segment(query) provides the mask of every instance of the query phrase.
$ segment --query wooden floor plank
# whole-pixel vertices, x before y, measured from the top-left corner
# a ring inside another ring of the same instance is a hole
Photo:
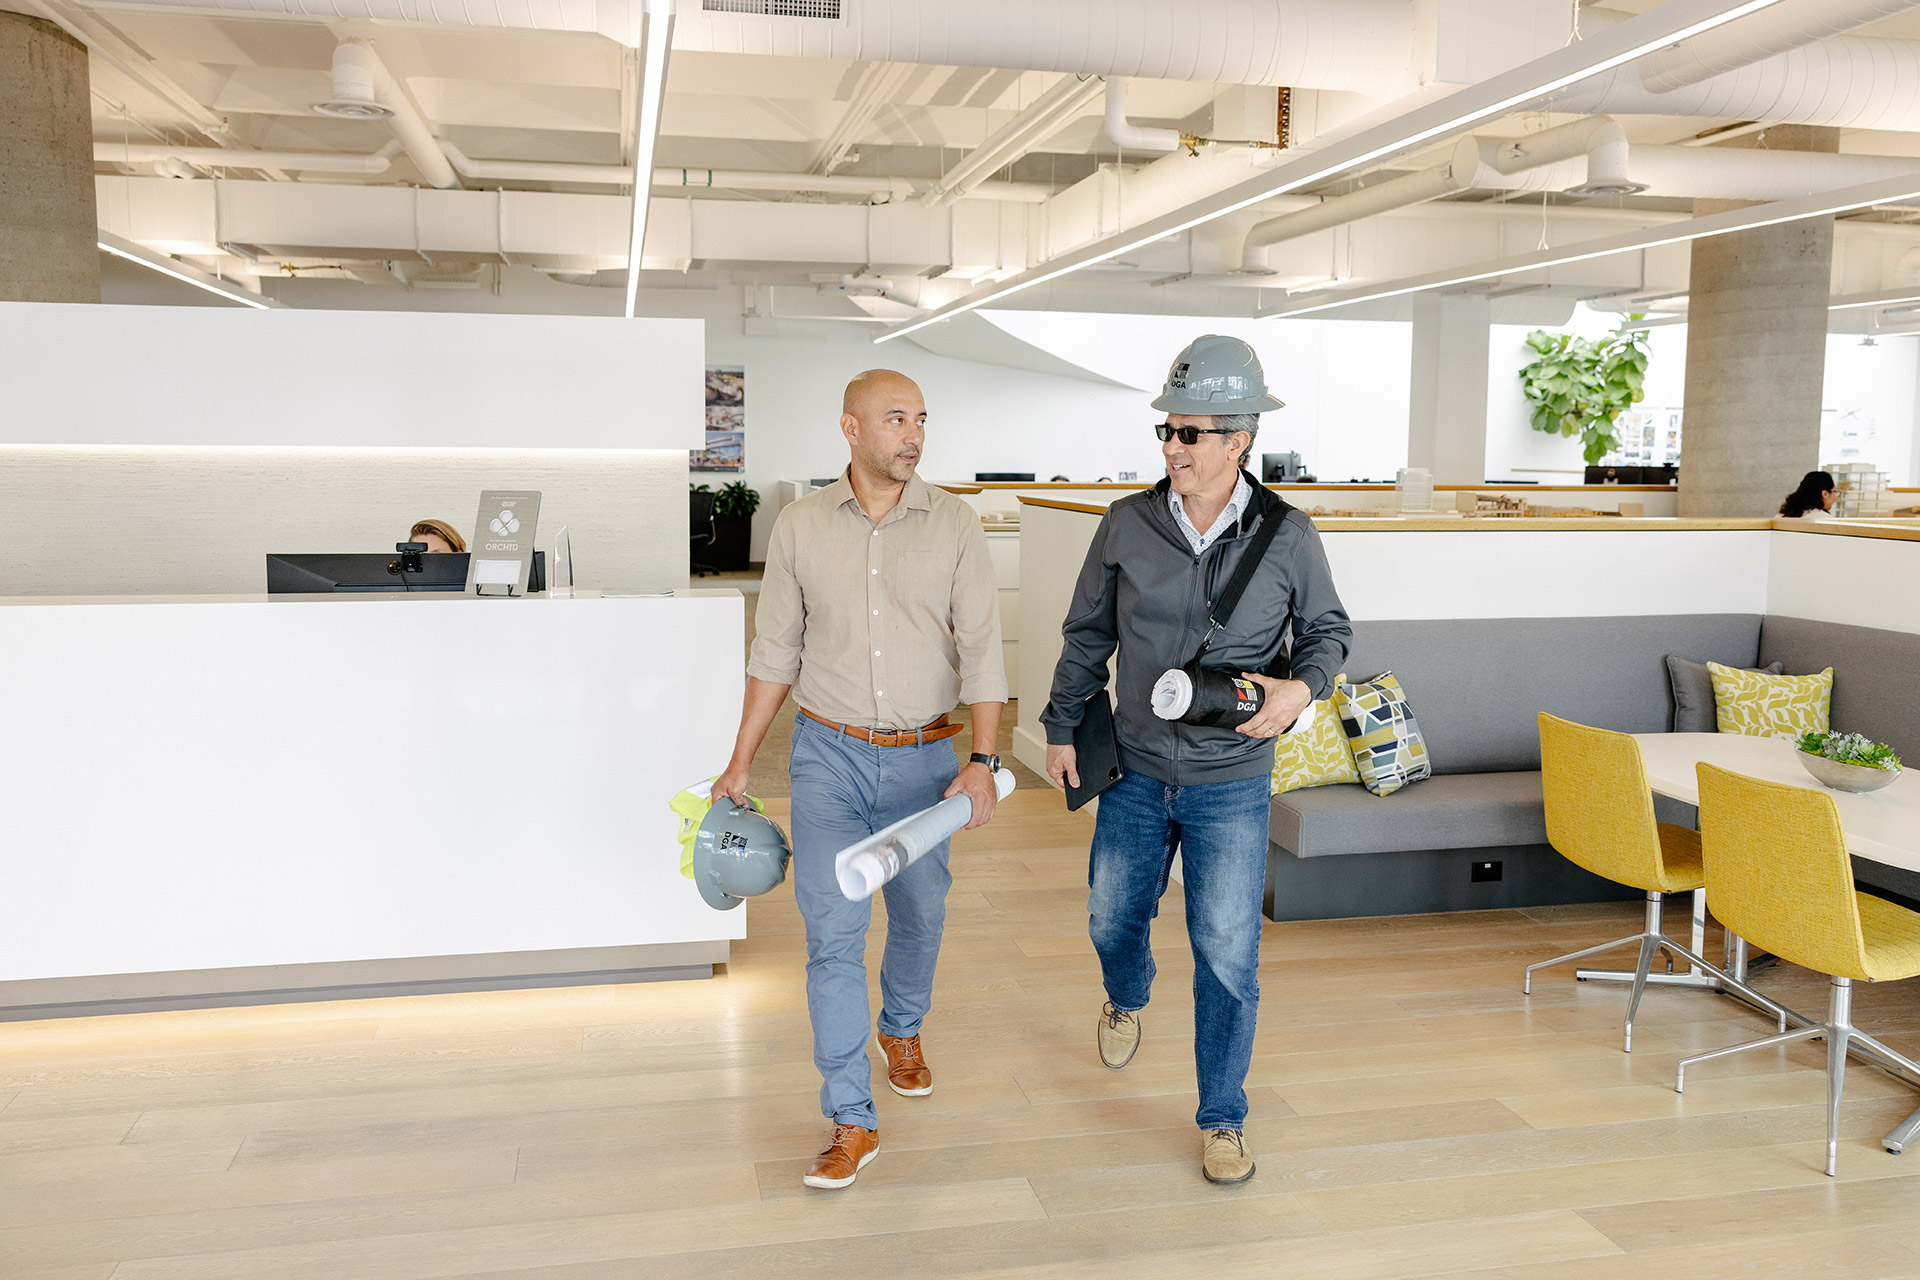
[[[1632,930],[1640,909],[1631,903],[1264,926],[1263,1003],[1248,1090],[1256,1179],[1238,1188],[1208,1185],[1198,1173],[1191,958],[1175,885],[1153,932],[1159,970],[1139,1059],[1118,1073],[1098,1064],[1092,1032],[1104,992],[1085,928],[1087,815],[1066,813],[1052,792],[1010,796],[994,825],[956,840],[954,889],[926,1044],[937,1088],[918,1100],[879,1092],[883,1152],[848,1191],[805,1189],[799,1175],[825,1139],[803,987],[803,925],[784,891],[748,904],[750,935],[715,980],[429,996],[0,1025],[0,1275],[7,1280],[417,1280],[455,1276],[549,1280],[877,1274],[1067,1276],[1586,1277],[1760,1275],[1777,1258],[1813,1259],[1794,1274],[1920,1276],[1920,1164],[1885,1155],[1877,1140],[1920,1096],[1862,1066],[1849,1071],[1840,1180],[1820,1173],[1824,1083],[1818,1046],[1737,1055],[1695,1068],[1684,1096],[1670,1089],[1677,1058],[1760,1034],[1766,1023],[1730,1001],[1690,990],[1649,993],[1630,1056],[1618,1048],[1625,990],[1555,972],[1520,994],[1524,965]],[[1859,990],[1857,1019],[1895,1044],[1920,1042],[1920,983]],[[1776,965],[1757,980],[1795,1008],[1822,1008],[1824,979]],[[868,978],[875,1008],[884,909],[877,910]]]

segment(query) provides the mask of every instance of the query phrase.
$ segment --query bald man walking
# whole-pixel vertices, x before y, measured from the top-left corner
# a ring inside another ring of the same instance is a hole
[[[750,764],[790,689],[797,703],[790,760],[794,888],[807,931],[806,985],[823,1114],[835,1123],[832,1140],[803,1176],[808,1187],[844,1188],[878,1152],[878,1125],[867,1055],[870,1013],[864,956],[871,902],[850,902],[840,893],[833,864],[837,851],[939,800],[964,793],[973,800],[973,828],[990,820],[995,806],[995,747],[1006,691],[995,585],[981,522],[969,505],[917,478],[928,414],[918,385],[893,370],[870,370],[847,386],[839,425],[851,452],[849,466],[836,482],[785,507],[774,525],[760,594],[742,718],[732,758],[712,790],[743,803]],[[880,978],[882,1002],[876,1038],[895,1094],[923,1097],[934,1085],[918,1035],[929,1008],[949,886],[949,844],[945,841],[884,887],[888,927]],[[971,706],[972,756],[962,768],[950,741],[966,727],[948,719],[958,700]]]

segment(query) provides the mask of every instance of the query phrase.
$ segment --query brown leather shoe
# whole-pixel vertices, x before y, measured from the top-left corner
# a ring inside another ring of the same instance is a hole
[[[877,1043],[886,1059],[888,1084],[894,1092],[903,1096],[922,1096],[932,1093],[932,1083],[930,1069],[925,1062],[918,1036],[900,1037],[876,1034]]]
[[[1220,1184],[1234,1184],[1248,1181],[1255,1173],[1255,1161],[1246,1150],[1243,1131],[1227,1129],[1201,1130],[1203,1145],[1203,1175],[1208,1181]]]
[[[855,1125],[836,1124],[832,1144],[814,1160],[803,1178],[805,1185],[818,1188],[832,1189],[844,1187],[855,1181],[858,1171],[866,1166],[878,1153],[878,1130],[868,1130]]]

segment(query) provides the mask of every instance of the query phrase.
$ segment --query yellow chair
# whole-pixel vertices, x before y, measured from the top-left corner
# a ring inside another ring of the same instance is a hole
[[[1527,966],[1522,992],[1529,994],[1533,972],[1637,943],[1639,954],[1624,1024],[1624,1050],[1630,1053],[1633,1024],[1657,952],[1663,950],[1710,973],[1726,990],[1736,991],[1775,1015],[1784,1030],[1788,1012],[1662,932],[1662,906],[1666,893],[1690,893],[1704,884],[1699,836],[1687,828],[1657,822],[1639,744],[1630,735],[1581,725],[1544,713],[1538,714],[1546,824],[1550,845],[1566,858],[1594,874],[1646,892],[1646,921],[1641,933]]]
[[[1839,1112],[1847,1053],[1852,1045],[1912,1083],[1920,1083],[1920,1067],[1851,1025],[1851,982],[1897,980],[1920,975],[1920,914],[1855,889],[1849,853],[1833,798],[1822,792],[1747,777],[1701,762],[1697,767],[1705,874],[1710,908],[1729,930],[1786,961],[1830,976],[1827,1020],[1680,1061],[1675,1090],[1683,1092],[1685,1068],[1694,1063],[1752,1049],[1819,1037],[1827,1040],[1828,1078],[1827,1175],[1836,1173]]]

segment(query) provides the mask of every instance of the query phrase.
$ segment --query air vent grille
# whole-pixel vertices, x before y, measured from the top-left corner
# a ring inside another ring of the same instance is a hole
[[[701,0],[702,12],[747,14],[764,16],[837,20],[841,18],[841,0]]]

